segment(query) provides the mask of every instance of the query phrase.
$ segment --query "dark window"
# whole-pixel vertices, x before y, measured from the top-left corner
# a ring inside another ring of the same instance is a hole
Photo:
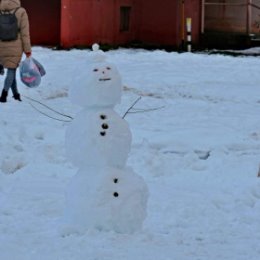
[[[130,23],[130,19],[131,7],[121,6],[120,9],[120,30],[121,32],[125,31],[129,31]]]

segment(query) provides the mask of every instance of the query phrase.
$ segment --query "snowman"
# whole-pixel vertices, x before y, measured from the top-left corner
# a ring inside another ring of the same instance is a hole
[[[114,109],[115,105],[119,103],[121,99],[122,89],[122,81],[119,73],[117,69],[114,65],[107,62],[105,55],[96,44],[93,47],[92,58],[84,70],[76,85],[69,90],[69,98],[71,102],[78,105],[82,108],[67,128],[65,139],[65,146],[68,159],[78,168],[78,172],[72,179],[67,189],[66,204],[63,220],[62,229],[62,234],[79,233],[83,233],[89,229],[96,229],[109,231],[113,230],[120,233],[132,233],[142,229],[142,224],[146,216],[146,209],[148,194],[147,187],[143,179],[132,170],[127,164],[127,160],[131,147],[132,136],[127,122],[118,115]]]

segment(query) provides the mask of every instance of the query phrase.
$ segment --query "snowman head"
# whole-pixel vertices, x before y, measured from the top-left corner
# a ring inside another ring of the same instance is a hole
[[[95,44],[93,47],[92,59],[90,63],[84,69],[83,67],[83,72],[78,81],[69,91],[69,97],[71,102],[84,107],[103,106],[114,106],[121,101],[122,87],[122,83],[121,78],[116,66],[106,61],[106,58],[103,52],[98,49]]]

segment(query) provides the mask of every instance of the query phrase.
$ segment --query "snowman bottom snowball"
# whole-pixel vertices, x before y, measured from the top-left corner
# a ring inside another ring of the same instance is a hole
[[[83,233],[89,229],[95,229],[107,231],[112,230],[119,233],[133,233],[142,229],[143,222],[146,217],[146,211],[148,195],[148,189],[142,177],[138,175],[129,167],[123,169],[111,168],[109,167],[98,169],[91,167],[90,168],[79,171],[69,185],[67,193],[67,205],[64,216],[63,226],[60,232],[64,235],[72,233]]]

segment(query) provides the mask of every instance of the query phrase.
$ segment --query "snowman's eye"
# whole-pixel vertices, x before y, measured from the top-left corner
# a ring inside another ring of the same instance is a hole
[[[99,70],[97,69],[93,69],[94,72],[97,72]]]
[[[106,67],[107,70],[111,70],[111,68],[110,67]]]

